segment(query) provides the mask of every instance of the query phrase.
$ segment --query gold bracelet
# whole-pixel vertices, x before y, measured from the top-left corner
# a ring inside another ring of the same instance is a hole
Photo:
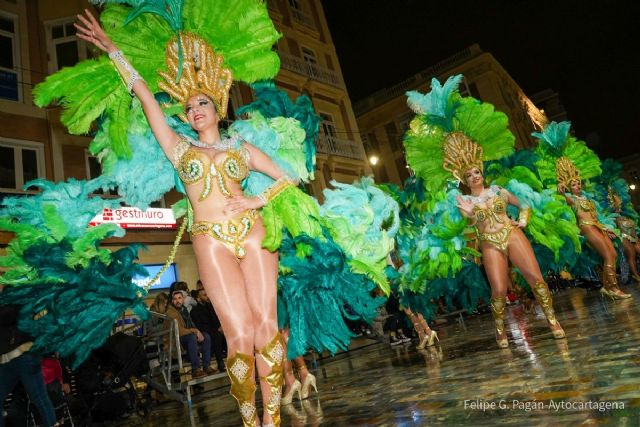
[[[520,209],[518,221],[523,227],[526,227],[529,221],[530,215],[530,209],[529,207],[525,207]]]
[[[265,205],[267,204],[276,197],[289,186],[294,185],[292,179],[285,175],[280,178],[274,183],[257,196]]]
[[[127,60],[124,56],[121,50],[116,50],[118,51],[110,52],[108,55],[122,79],[129,93],[132,94],[133,86],[136,81],[142,79],[139,74]]]

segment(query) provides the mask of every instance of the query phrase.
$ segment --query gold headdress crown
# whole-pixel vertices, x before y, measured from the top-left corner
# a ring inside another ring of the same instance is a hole
[[[622,201],[619,195],[614,191],[612,187],[608,187],[608,200],[613,208],[614,212],[618,212],[621,210],[622,202]]]
[[[452,132],[445,137],[445,141],[443,147],[444,153],[443,168],[453,174],[453,176],[465,184],[465,174],[469,169],[478,168],[482,173],[483,169],[483,163],[482,159],[483,153],[483,148],[466,135],[461,132]]]
[[[558,187],[562,189],[569,190],[571,185],[571,181],[576,181],[580,182],[581,180],[579,171],[576,167],[572,161],[565,157],[561,157],[556,160],[556,175],[558,183]]]
[[[166,92],[177,101],[184,105],[189,98],[199,93],[203,93],[212,99],[216,107],[217,114],[223,119],[226,115],[230,88],[233,82],[231,70],[223,67],[224,57],[220,54],[216,54],[205,40],[195,35],[188,33],[179,34],[182,51],[182,73],[180,74],[179,48],[177,38],[172,39],[168,44],[166,50],[166,61],[169,72],[158,72],[164,81],[160,80],[158,84],[159,88]],[[186,123],[187,119],[186,114],[179,114],[180,118]],[[181,76],[177,82],[178,75]]]

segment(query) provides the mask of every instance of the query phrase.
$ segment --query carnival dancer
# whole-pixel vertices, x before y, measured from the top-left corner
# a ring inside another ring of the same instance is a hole
[[[148,87],[90,12],[79,16],[80,24],[76,24],[78,37],[108,53],[127,87],[140,101],[152,130],[167,157],[171,160],[185,186],[193,211],[192,242],[198,265],[199,275],[220,319],[228,344],[227,370],[231,381],[231,394],[237,399],[244,426],[259,425],[255,403],[255,383],[254,364],[257,364],[264,405],[263,426],[280,424],[280,397],[283,378],[284,348],[277,326],[276,292],[277,288],[278,255],[262,248],[264,228],[257,210],[292,182],[270,158],[248,142],[237,138],[221,138],[218,122],[225,117],[232,78],[231,70],[224,67],[223,57],[213,49],[205,39],[189,33],[183,33],[167,47],[167,64],[170,71],[159,73],[164,79],[158,85],[184,106],[182,116],[198,134],[197,139],[177,133],[167,124],[161,107]],[[258,197],[244,197],[240,183],[247,176],[250,170],[260,171],[278,181]],[[182,55],[181,70],[178,63],[179,48]]]
[[[616,215],[616,224],[620,232],[624,254],[630,270],[631,276],[636,282],[640,283],[640,276],[637,265],[637,256],[640,251],[640,241],[638,240],[637,227],[638,220],[640,219],[631,202],[631,198],[629,194],[629,185],[620,175],[623,169],[623,165],[612,159],[605,159],[602,163],[602,174],[595,179],[596,188],[595,191],[596,198],[600,205],[605,209]]]
[[[493,106],[468,97],[462,98],[456,91],[462,76],[450,77],[442,87],[437,80],[433,79],[431,92],[424,96],[414,91],[409,93],[409,105],[417,114],[405,139],[408,164],[425,182],[428,189],[435,193],[449,190],[448,183],[454,178],[470,191],[470,195],[461,195],[456,189],[448,191],[447,198],[454,197],[459,211],[475,229],[479,241],[483,264],[491,286],[491,306],[496,328],[496,340],[500,348],[509,347],[504,322],[507,290],[509,283],[509,262],[519,269],[530,286],[546,317],[554,338],[565,338],[565,332],[556,318],[549,289],[542,275],[530,243],[522,230],[529,223],[530,206],[523,205],[511,191],[499,186],[485,187],[483,173],[483,160],[494,160],[508,155],[513,151],[514,137],[509,131],[507,119],[504,114],[494,111]],[[506,214],[509,204],[521,208],[518,221],[513,220]]]
[[[613,300],[630,298],[632,296],[620,290],[618,286],[616,272],[616,262],[617,254],[612,239],[616,238],[614,221],[606,219],[598,209],[594,200],[583,192],[583,179],[593,178],[601,174],[601,162],[595,153],[587,147],[585,143],[578,140],[569,134],[570,122],[551,122],[539,133],[532,133],[540,141],[535,151],[539,158],[536,164],[541,178],[546,186],[557,188],[557,192],[563,196],[574,211],[580,232],[590,247],[596,251],[603,260],[601,293]]]

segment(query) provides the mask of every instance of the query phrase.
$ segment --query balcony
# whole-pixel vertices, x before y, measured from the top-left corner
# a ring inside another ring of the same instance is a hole
[[[330,70],[315,64],[311,64],[306,62],[302,59],[286,53],[279,52],[282,68],[300,74],[304,75],[310,78],[333,86],[344,90],[344,85],[340,76],[336,73]]]
[[[317,143],[317,151],[324,154],[333,155],[359,160],[365,160],[365,154],[362,146],[354,141],[341,139],[320,134]]]
[[[297,22],[317,32],[317,28],[313,18],[300,10],[293,8],[291,10],[293,19]]]

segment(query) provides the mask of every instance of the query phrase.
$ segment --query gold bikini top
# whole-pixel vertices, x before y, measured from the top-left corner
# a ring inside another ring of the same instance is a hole
[[[587,198],[578,196],[574,196],[575,198],[575,211],[591,212],[595,213],[596,210],[595,205],[593,201]]]
[[[186,185],[192,185],[204,181],[204,186],[199,198],[199,202],[205,199],[210,195],[213,182],[217,184],[220,191],[225,197],[231,197],[232,194],[227,185],[227,179],[238,183],[249,175],[249,151],[240,145],[238,140],[234,138],[228,138],[222,141],[218,146],[225,150],[224,160],[218,164],[204,151],[195,149],[186,137],[182,136],[174,149],[174,159],[173,163],[182,182]]]
[[[620,221],[619,222],[619,226],[622,232],[624,232],[627,234],[632,234],[634,231],[635,227],[635,223],[632,219],[625,217],[621,217]]]
[[[491,186],[485,195],[479,197],[471,196],[467,196],[474,204],[473,210],[477,224],[488,221],[490,227],[494,227],[496,223],[503,224],[508,205],[508,201],[506,193],[498,186]],[[486,207],[479,207],[481,203]]]

